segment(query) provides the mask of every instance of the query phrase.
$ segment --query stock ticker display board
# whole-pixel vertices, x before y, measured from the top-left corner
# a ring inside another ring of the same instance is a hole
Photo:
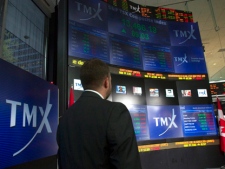
[[[134,13],[143,17],[147,17],[150,18],[167,20],[181,22],[193,22],[193,17],[192,12],[172,9],[160,7],[146,6],[134,3],[134,2],[127,0],[102,0],[105,2],[111,5],[121,9],[129,12]]]
[[[225,95],[225,82],[217,82],[213,83],[210,83],[210,87],[211,95]]]
[[[137,139],[139,143],[143,141],[156,141],[160,142],[173,139],[203,138],[217,136],[218,132],[211,96],[206,66],[198,24],[193,22],[192,16],[190,12],[184,12],[176,10],[151,7],[144,7],[125,0],[121,1],[108,0],[108,1],[81,0],[75,1],[69,0],[68,41],[68,64],[70,65],[68,75],[68,84],[73,84],[74,88],[75,96],[79,96],[82,91],[78,73],[81,65],[87,60],[93,58],[98,58],[109,64],[112,75],[112,93],[108,100],[117,101],[124,103],[130,111]],[[181,13],[186,19],[185,21],[177,20],[176,15],[181,17]],[[142,13],[133,12],[136,10]]]

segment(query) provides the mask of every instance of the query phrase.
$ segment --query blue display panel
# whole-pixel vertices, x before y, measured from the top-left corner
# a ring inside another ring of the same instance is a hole
[[[207,73],[207,69],[203,51],[203,49],[200,45],[200,47],[188,46],[181,46],[179,47],[171,47],[171,54],[174,60],[174,65],[175,73]]]
[[[68,9],[69,7],[69,13],[68,18],[69,16],[69,21],[75,21],[83,24],[102,29],[102,30],[106,31],[108,30],[107,23],[108,18],[107,15],[107,4],[99,0],[95,1],[97,0],[69,0]]]
[[[144,105],[126,105],[128,109],[130,112],[132,119],[135,133],[137,141],[149,140],[149,133],[148,122],[147,111],[147,107]]]
[[[216,119],[214,114],[214,110],[213,105],[180,105],[180,111],[182,115],[183,121],[183,129],[184,135],[185,137],[194,136],[202,136],[217,135]]]
[[[199,30],[198,25],[197,23],[183,23],[181,24],[177,22],[168,22],[168,26],[170,34],[171,46],[202,46],[202,44]]]
[[[94,58],[98,58],[108,63],[109,63],[108,42],[108,36],[107,32],[104,31],[97,28],[91,27],[72,21],[70,21],[69,24],[69,32],[70,36],[68,37],[69,41],[68,48],[69,46],[69,55],[87,59]]]
[[[130,13],[118,8],[108,5],[108,31],[111,33],[117,34],[118,35],[125,36],[132,39],[132,38],[138,41],[143,38],[148,38],[143,35],[141,36],[139,33],[138,25],[139,25],[137,18],[131,18],[129,15]],[[133,14],[134,17],[137,17],[135,16],[137,15]]]
[[[162,20],[158,20],[148,19],[150,20],[142,21],[143,20],[139,21],[139,22],[141,26],[146,27],[147,31],[148,29],[149,38],[147,39],[145,38],[141,39],[141,41],[154,44],[158,44],[166,46],[170,46],[170,36],[168,26],[166,21]]]
[[[169,106],[147,106],[148,121],[149,133],[150,140],[156,140],[174,138],[190,137],[203,136],[208,136],[217,135],[218,133],[216,125],[216,118],[215,118],[213,105],[208,105],[183,105],[177,106],[179,105]]]
[[[109,38],[110,48],[110,63],[116,65],[128,67],[133,68],[142,69],[142,61],[138,42],[131,39],[125,38],[125,37],[113,34],[110,34]]]
[[[168,45],[170,45],[170,40],[169,33],[167,25],[167,22],[160,20],[154,20],[152,19],[139,17],[138,15],[124,11],[123,10],[109,5],[108,8],[108,30],[109,32],[130,38],[136,39],[138,41],[142,41],[150,43]]]
[[[183,137],[183,129],[179,106],[173,105],[175,106],[170,105],[172,106],[147,106],[148,116],[149,130],[150,136],[150,140],[158,140],[172,138],[178,138]]]
[[[0,59],[0,77],[1,81],[0,86],[0,137],[0,168],[4,168],[27,162],[50,156],[57,154],[56,132],[58,124],[58,88],[54,85],[11,64]]]
[[[166,47],[158,46],[146,43],[142,43],[143,64],[143,69],[149,71],[167,72],[174,72],[173,63],[173,59],[171,56],[169,47]]]
[[[84,58],[82,59],[98,58],[109,64],[148,71],[176,73],[207,73],[198,25],[195,23],[189,23],[173,22],[162,20],[148,18],[140,16],[107,4],[99,0],[95,1],[93,0],[75,1],[69,0],[68,52],[70,59],[67,60],[70,61],[71,57]],[[188,48],[180,48],[185,45]],[[170,50],[171,45],[173,48]]]

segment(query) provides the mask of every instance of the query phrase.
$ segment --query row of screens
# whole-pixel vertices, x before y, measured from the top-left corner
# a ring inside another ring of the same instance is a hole
[[[149,96],[152,97],[160,97],[160,92],[158,88],[149,88]],[[116,93],[119,94],[127,94],[126,86],[117,85],[116,88]],[[198,97],[208,97],[207,90],[208,89],[197,89]],[[182,90],[180,91],[182,96],[183,97],[192,97],[192,91],[190,90]],[[133,86],[133,94],[136,95],[140,95],[141,97],[142,93],[142,89],[141,87],[137,87]],[[166,97],[175,97],[173,89],[165,89]],[[76,78],[75,80],[77,80]]]
[[[207,80],[197,81],[176,81],[164,80],[148,79],[131,77],[116,75],[112,74],[112,100],[130,104],[149,105],[176,105],[183,104],[181,105],[202,104],[211,104],[212,102],[211,96],[209,88],[209,84]],[[120,90],[122,85],[122,89],[126,89],[126,94],[121,94]],[[135,92],[140,94],[140,89],[142,94],[143,95],[134,94],[134,87],[136,87]]]
[[[139,15],[143,17],[153,18],[160,19],[175,21],[182,22],[193,22],[193,17],[192,12],[179,10],[171,9],[167,8],[155,7],[149,6],[145,6],[138,4],[135,3],[129,0],[104,0],[102,1],[106,2],[111,5],[115,6],[124,10],[124,11],[128,11]]]
[[[115,86],[116,90],[116,94],[127,94],[127,87],[125,86],[117,85]],[[149,96],[152,97],[160,97],[160,92],[158,88],[149,88]],[[74,79],[74,85],[73,83],[74,88],[72,89],[76,90],[80,90],[82,91],[84,90],[81,83],[80,79]],[[133,95],[137,95],[141,96],[143,92],[143,91],[142,87],[139,87],[133,86],[133,90],[132,93]],[[207,89],[197,89],[198,97],[208,97],[208,93]],[[192,90],[186,89],[187,90],[180,90],[182,97],[192,97]],[[166,98],[167,97],[175,97],[175,95],[173,89],[165,89]]]
[[[209,80],[193,81],[184,81],[152,79],[139,78],[135,77],[123,76],[115,74],[111,74],[112,80],[112,87],[111,100],[121,102],[125,104],[148,105],[183,105],[206,104],[212,104],[212,100],[209,85]],[[72,84],[73,85],[75,92],[83,90],[81,83],[79,79],[79,68],[69,67],[69,78],[68,85],[69,83],[68,90]]]
[[[112,75],[112,92],[111,96],[113,101],[117,101],[122,102],[125,104],[130,103],[128,104],[151,105],[174,105],[183,104],[187,105],[196,104],[212,104],[212,100],[209,88],[209,85],[207,80],[191,82],[192,81],[174,81],[164,80],[146,79],[131,77],[127,77],[115,75]],[[69,83],[73,85],[75,91],[82,91],[83,89],[80,80],[76,78]]]
[[[81,58],[83,59],[98,58],[109,64],[141,70],[148,71],[179,73],[207,73],[206,65],[201,40],[199,29],[197,23],[184,23],[144,18],[128,12],[125,12],[120,9],[105,3],[101,1],[97,2],[89,1],[74,1],[70,0],[69,3],[68,40],[68,53],[71,58]]]

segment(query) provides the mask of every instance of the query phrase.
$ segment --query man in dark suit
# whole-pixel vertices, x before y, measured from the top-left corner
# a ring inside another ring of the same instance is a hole
[[[141,166],[138,149],[131,118],[128,109],[121,103],[108,101],[107,99],[111,92],[111,77],[108,66],[103,62],[97,59],[92,59],[85,62],[80,71],[80,77],[82,85],[85,90],[80,97],[64,114],[59,123],[57,134],[57,139],[59,148],[58,153],[59,167],[63,169],[141,169]]]

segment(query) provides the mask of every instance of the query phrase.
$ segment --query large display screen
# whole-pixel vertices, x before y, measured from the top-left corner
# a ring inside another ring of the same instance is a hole
[[[216,135],[217,128],[214,114],[212,113],[214,109],[213,106],[214,105],[180,105],[180,110],[182,115],[183,127],[184,136],[199,136],[199,135],[203,136],[212,135]]]
[[[94,57],[102,60],[105,62],[109,63],[108,50],[108,42],[107,33],[94,27],[90,27],[79,23],[78,22],[70,21],[69,34],[70,34],[69,39],[70,43],[68,44],[69,46],[69,55],[72,56],[76,56],[82,58],[89,59]]]
[[[122,10],[122,9],[103,1],[84,0],[69,0],[68,41],[68,53],[70,58],[79,58],[83,59],[98,58],[112,65],[140,70],[158,72],[185,73],[207,73],[206,65],[201,40],[198,24],[190,22],[188,23],[175,22],[139,16],[134,12]]]
[[[1,81],[0,86],[0,135],[0,167],[1,169],[16,165],[51,156],[56,155],[58,147],[56,141],[56,132],[58,124],[58,88],[54,85],[11,64],[1,59],[0,60],[0,77]]]
[[[130,111],[136,136],[139,143],[149,141],[160,142],[173,139],[186,139],[198,137],[216,136],[218,133],[211,96],[206,66],[198,24],[190,22],[185,23],[169,21],[164,17],[172,16],[176,11],[160,8],[161,9],[154,8],[154,12],[155,16],[161,15],[165,20],[154,19],[159,17],[144,17],[129,9],[132,6],[126,6],[126,1],[113,1],[113,4],[102,1],[87,0],[83,1],[79,0],[75,1],[69,0],[68,43],[69,65],[74,67],[69,67],[68,90],[73,84],[76,101],[82,92],[81,84],[79,78],[79,68],[87,59],[98,58],[109,64],[112,77],[112,93],[108,100],[124,103]],[[133,3],[133,10],[137,7]]]

